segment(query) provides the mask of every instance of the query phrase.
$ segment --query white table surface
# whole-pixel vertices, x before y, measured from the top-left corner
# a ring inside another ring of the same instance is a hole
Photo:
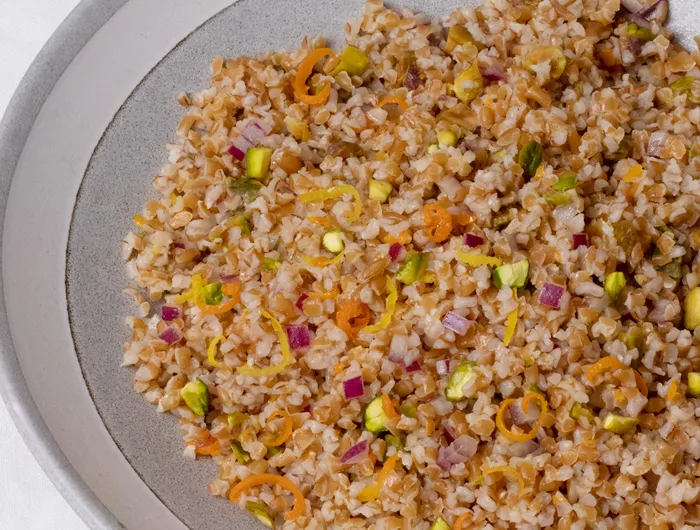
[[[73,511],[54,487],[39,466],[25,445],[11,420],[2,400],[0,400],[0,529],[15,530],[87,530],[86,526]],[[34,57],[61,22],[77,4],[79,0],[0,0],[0,116],[2,115],[13,93]]]

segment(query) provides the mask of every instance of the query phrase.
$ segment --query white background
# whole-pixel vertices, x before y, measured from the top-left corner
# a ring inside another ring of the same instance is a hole
[[[87,530],[87,528],[58,493],[31,455],[14,426],[3,403],[0,399],[0,530]],[[79,0],[0,0],[0,118],[3,113],[13,93],[34,57],[61,22],[77,4]]]

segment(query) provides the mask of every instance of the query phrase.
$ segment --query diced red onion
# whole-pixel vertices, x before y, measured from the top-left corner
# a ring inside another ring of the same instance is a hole
[[[659,0],[653,4],[649,7],[636,14],[648,20],[655,20],[662,24],[668,16],[669,4],[668,0]]]
[[[444,427],[443,432],[444,437],[448,444],[449,445],[453,443],[456,440],[457,436],[454,430],[451,426],[448,425]]]
[[[508,413],[513,424],[520,426],[526,425],[531,422],[536,421],[539,417],[539,412],[533,403],[528,403],[527,412],[522,410],[522,398],[512,403],[508,406]]]
[[[647,28],[647,29],[651,28],[651,23],[645,18],[635,13],[627,12],[623,14],[626,19],[630,22],[637,25],[637,26]]]
[[[363,440],[349,449],[341,458],[341,463],[351,465],[360,462],[368,457],[369,453],[369,447],[367,441]]]
[[[244,160],[247,149],[255,146],[256,145],[244,136],[242,135],[235,139],[233,143],[228,150],[230,154],[240,161]]]
[[[298,299],[295,304],[299,311],[303,312],[303,302],[310,297],[307,293],[302,293]]]
[[[573,234],[572,238],[573,244],[573,248],[574,250],[581,246],[589,246],[589,239],[587,233],[576,233],[578,234]]]
[[[259,144],[267,135],[267,134],[261,125],[257,122],[249,122],[246,126],[243,132],[243,136],[249,140],[253,145]]]
[[[182,335],[180,330],[177,325],[174,324],[170,326],[159,335],[159,338],[164,341],[169,345],[172,345],[178,342],[182,339]]]
[[[529,440],[522,442],[515,442],[507,444],[507,452],[509,456],[519,457],[522,458],[529,455],[534,453],[540,449],[540,444],[533,440]]]
[[[302,410],[302,412],[311,413],[312,413],[312,406],[311,404],[307,404]]]
[[[661,154],[661,150],[664,146],[669,135],[668,133],[661,131],[656,131],[650,135],[647,150],[647,154],[652,157],[659,157]]]
[[[253,128],[262,130],[262,131],[265,136],[269,135],[272,130],[274,125],[267,121],[261,120],[257,120],[253,122],[249,122],[246,126],[246,128],[244,131],[245,136],[252,140],[253,140],[252,136],[248,132],[248,128]]]
[[[301,325],[299,326],[289,326],[285,329],[291,349],[297,349],[310,347],[311,339],[309,328],[305,325]]]
[[[627,11],[631,13],[637,13],[644,9],[644,5],[638,0],[621,0],[621,6]]]
[[[361,375],[353,378],[343,381],[344,394],[346,399],[351,399],[363,396],[364,394],[364,386],[363,381]]]
[[[449,374],[450,372],[450,360],[438,360],[436,363],[436,370],[439,375],[444,376]]]
[[[564,287],[550,283],[546,283],[540,292],[539,297],[539,304],[557,309],[559,308],[560,300],[564,292]]]
[[[220,277],[221,282],[225,284],[234,283],[239,281],[239,279],[238,275],[232,274],[221,274]]]
[[[410,373],[422,370],[422,366],[419,360],[415,360],[409,365],[405,367],[406,373]]]
[[[173,247],[176,248],[181,249],[185,249],[186,247],[185,243],[176,241],[176,242],[173,243]]]
[[[452,331],[461,336],[465,335],[469,327],[470,323],[467,319],[456,313],[452,312],[447,312],[443,318],[442,323],[444,327]]]
[[[392,262],[396,262],[399,258],[402,252],[404,247],[401,243],[392,243],[389,249],[389,256]]]
[[[482,245],[484,242],[484,238],[475,234],[467,233],[465,237],[465,244],[469,247],[473,248]]]
[[[180,308],[173,306],[165,306],[165,305],[161,307],[161,316],[162,320],[167,321],[171,321],[175,319],[180,317]]]
[[[247,149],[254,147],[267,136],[272,129],[271,125],[263,121],[252,121],[247,124],[242,134],[235,139],[228,151],[233,156],[240,161],[244,160]]]
[[[503,67],[503,64],[498,61],[493,61],[491,64],[484,67],[480,67],[480,72],[483,78],[489,81],[495,82],[508,80]]]
[[[438,455],[437,463],[440,468],[446,471],[450,469],[453,465],[466,462],[476,453],[478,445],[477,440],[467,435],[461,435],[449,445],[440,449]]]
[[[418,357],[421,353],[416,349],[414,349],[403,351],[395,349],[390,349],[388,357],[390,361],[408,366],[412,364]]]

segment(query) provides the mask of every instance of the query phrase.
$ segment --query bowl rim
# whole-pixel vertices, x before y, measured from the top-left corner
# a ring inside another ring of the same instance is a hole
[[[24,75],[13,95],[0,122],[0,243],[0,254],[3,248],[4,222],[11,185],[20,156],[42,106],[69,65],[100,28],[106,24],[129,0],[81,0],[62,22],[44,45]],[[35,404],[24,377],[17,358],[7,316],[3,282],[3,269],[0,261],[0,394],[16,427],[33,456],[56,489],[88,527],[94,529],[106,529],[125,528],[97,497],[69,462],[50,433]]]

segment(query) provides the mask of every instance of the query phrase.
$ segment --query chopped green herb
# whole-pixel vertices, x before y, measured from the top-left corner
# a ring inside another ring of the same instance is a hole
[[[543,161],[543,148],[537,141],[531,141],[522,147],[518,154],[518,161],[525,173],[529,177],[533,177]]]
[[[203,416],[208,412],[210,405],[210,395],[206,384],[198,377],[195,381],[190,381],[181,389],[180,394],[185,403],[192,412],[199,416]]]
[[[451,375],[445,390],[445,395],[448,400],[455,402],[465,398],[462,388],[467,382],[475,376],[473,369],[476,364],[476,362],[469,361],[460,365]]]
[[[242,448],[241,444],[237,441],[231,441],[231,449],[238,463],[242,465],[249,463],[251,460],[249,453]]]
[[[577,174],[573,172],[566,172],[559,177],[557,182],[551,188],[557,191],[567,191],[575,188],[577,184]]]
[[[283,260],[273,258],[265,257],[262,261],[261,267],[263,271],[267,271],[276,272],[281,264]]]
[[[499,289],[504,286],[516,288],[524,287],[528,280],[530,265],[528,260],[524,260],[511,264],[503,265],[493,270],[492,277],[493,283]]]
[[[611,301],[615,304],[618,300],[622,291],[626,285],[626,279],[624,273],[620,272],[613,272],[607,276],[604,285],[604,289]]]
[[[412,252],[400,267],[396,274],[396,279],[404,284],[409,285],[420,279],[427,268],[427,263],[428,259],[427,255],[419,252]]]
[[[672,278],[677,280],[681,278],[682,274],[681,268],[682,266],[682,257],[672,259],[668,264],[662,266],[657,269],[658,271],[663,272],[667,274]]]
[[[222,284],[217,282],[206,284],[201,290],[201,296],[203,301],[208,305],[216,305],[220,304],[223,300]]]
[[[376,434],[388,430],[387,426],[389,418],[383,410],[382,396],[378,396],[369,403],[364,412],[364,418],[365,428],[369,431]]]
[[[249,178],[243,178],[229,181],[228,189],[232,192],[242,196],[247,201],[252,201],[258,194],[263,185],[257,180]]]

